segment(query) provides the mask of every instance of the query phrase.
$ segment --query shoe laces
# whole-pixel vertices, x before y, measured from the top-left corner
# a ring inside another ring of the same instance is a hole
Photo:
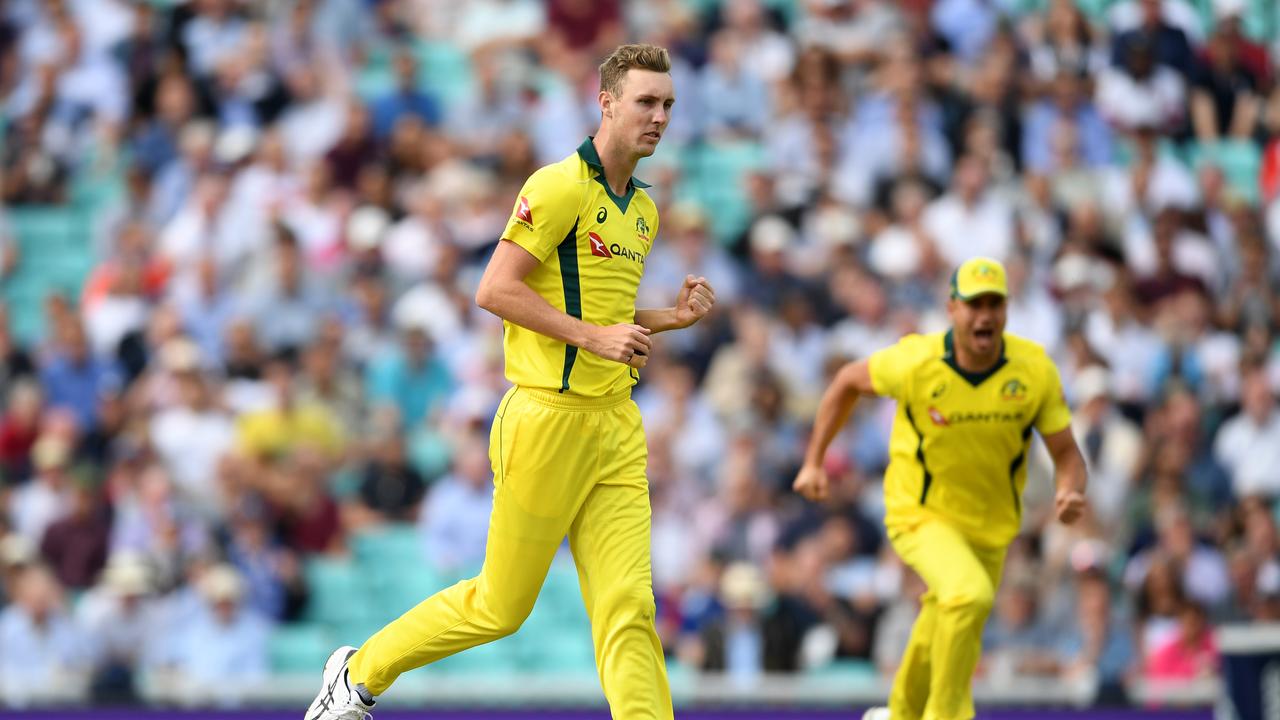
[[[330,716],[331,720],[373,720],[373,715],[363,708],[353,705],[336,712]]]

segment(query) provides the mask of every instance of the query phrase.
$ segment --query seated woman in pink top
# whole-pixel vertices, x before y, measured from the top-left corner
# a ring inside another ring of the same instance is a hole
[[[1149,652],[1145,670],[1146,680],[1153,682],[1161,682],[1193,680],[1217,675],[1220,662],[1217,645],[1212,630],[1208,625],[1205,610],[1200,604],[1189,601],[1184,603],[1179,612],[1179,628],[1173,638]]]

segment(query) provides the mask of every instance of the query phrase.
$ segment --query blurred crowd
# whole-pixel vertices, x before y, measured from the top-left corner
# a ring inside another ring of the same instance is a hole
[[[350,538],[388,524],[417,525],[427,561],[443,572],[466,573],[482,560],[491,489],[486,433],[503,386],[500,321],[473,306],[475,284],[526,176],[571,152],[598,123],[596,64],[619,43],[638,39],[670,48],[678,102],[659,153],[639,166],[664,219],[641,286],[640,306],[669,306],[686,271],[708,276],[720,301],[713,316],[689,330],[662,336],[634,394],[648,426],[655,589],[671,663],[743,677],[819,669],[838,659],[890,674],[897,665],[923,588],[882,542],[880,485],[893,404],[865,400],[827,460],[837,486],[829,503],[809,506],[789,491],[819,396],[834,369],[912,332],[943,328],[946,276],[960,260],[979,253],[1004,260],[1011,274],[1009,330],[1041,342],[1058,362],[1091,477],[1089,517],[1072,530],[1051,522],[1052,487],[1043,451],[1031,465],[1024,533],[1011,550],[979,674],[997,683],[1031,675],[1092,684],[1117,701],[1135,681],[1185,681],[1217,673],[1216,623],[1280,620],[1280,413],[1274,403],[1280,375],[1280,11],[1252,0],[274,0],[10,0],[0,3],[0,286],[42,272],[20,219],[29,206],[83,206],[82,188],[110,187],[90,209],[80,250],[94,265],[78,291],[44,297],[38,334],[20,339],[0,312],[0,695],[20,699],[60,677],[80,676],[98,696],[128,696],[145,670],[216,683],[268,676],[271,633],[307,614],[306,563],[347,553]]]

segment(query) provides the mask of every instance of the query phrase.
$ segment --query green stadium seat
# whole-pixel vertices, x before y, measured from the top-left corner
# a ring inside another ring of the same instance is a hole
[[[331,629],[383,622],[374,600],[370,595],[370,587],[357,566],[351,561],[326,558],[311,558],[305,564],[304,573],[310,592],[310,596],[304,615],[309,621],[325,624]]]
[[[355,94],[366,102],[389,92],[395,88],[395,78],[392,61],[392,54],[389,48],[381,46],[373,47],[365,59],[365,63],[354,73],[352,84]]]
[[[292,673],[317,672],[324,664],[328,656],[336,646],[329,638],[324,628],[318,625],[303,623],[292,623],[279,626],[273,630],[269,643],[270,662],[273,672]]]
[[[470,59],[468,55],[463,49],[452,43],[442,42],[420,42],[415,44],[414,51],[420,63],[420,81],[422,88],[433,93],[444,107],[455,105],[473,92],[474,84]]]
[[[388,561],[400,563],[408,563],[413,562],[425,564],[426,560],[423,550],[423,539],[415,526],[407,523],[395,523],[357,533],[350,541],[356,563],[363,566]]]
[[[62,293],[74,299],[78,297],[83,281],[92,267],[93,259],[90,251],[90,214],[74,207],[50,206],[24,206],[7,209],[6,217],[23,256],[15,274],[0,286],[0,295],[9,306],[13,332],[20,341],[27,343],[38,342],[43,331],[43,301],[51,293]]]
[[[534,614],[542,614],[554,621],[586,621],[586,615],[576,569],[571,560],[566,557],[560,557],[553,563],[544,582]]]
[[[422,562],[406,563],[402,561],[398,563],[385,563],[365,579],[376,598],[375,602],[378,616],[387,620],[397,617],[437,592],[453,584],[452,578],[442,575]]]
[[[1206,163],[1212,163],[1221,168],[1231,189],[1252,204],[1257,204],[1260,195],[1259,178],[1262,157],[1259,149],[1253,142],[1225,141],[1214,144],[1192,143],[1188,149],[1188,161],[1192,167],[1198,169]]]
[[[592,673],[595,669],[594,651],[590,635],[584,623],[577,632],[563,632],[538,637],[538,643],[526,646],[531,652],[522,653],[520,659],[523,666],[526,670],[553,673]]]
[[[746,229],[753,213],[745,191],[744,182],[748,173],[762,167],[764,162],[764,149],[759,143],[751,141],[726,141],[704,144],[701,148],[691,149],[687,156],[680,191],[681,196],[696,199],[702,206],[711,222],[711,231],[714,238],[721,243],[729,243]]]
[[[1106,15],[1113,3],[1113,0],[1076,0],[1076,6],[1085,14],[1089,21],[1095,24],[1102,25],[1106,25]]]

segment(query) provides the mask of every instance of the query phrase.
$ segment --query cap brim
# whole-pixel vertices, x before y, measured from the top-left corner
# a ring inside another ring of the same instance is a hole
[[[967,294],[963,294],[958,291],[953,292],[953,297],[964,301],[970,301],[985,295],[997,295],[1003,298],[1007,298],[1007,291],[999,288],[983,288]]]

